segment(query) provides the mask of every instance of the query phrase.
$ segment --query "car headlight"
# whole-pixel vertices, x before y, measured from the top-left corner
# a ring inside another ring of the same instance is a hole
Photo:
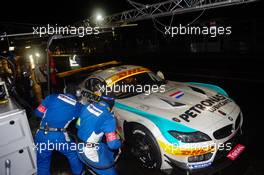
[[[188,132],[190,133],[175,131],[168,131],[171,135],[182,142],[187,143],[193,143],[200,142],[209,141],[212,139],[209,136],[204,133],[198,131],[196,132]]]

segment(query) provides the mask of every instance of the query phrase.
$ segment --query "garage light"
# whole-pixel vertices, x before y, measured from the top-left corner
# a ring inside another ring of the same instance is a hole
[[[32,47],[31,46],[27,46],[24,48],[28,49]]]
[[[15,47],[14,46],[10,46],[9,49],[9,51],[14,51]]]
[[[31,66],[32,69],[35,69],[35,65],[33,57],[33,55],[29,55],[29,59]]]
[[[35,54],[36,57],[40,57],[40,55],[37,51]]]
[[[103,21],[103,16],[101,14],[97,14],[96,17],[96,21],[99,22]]]

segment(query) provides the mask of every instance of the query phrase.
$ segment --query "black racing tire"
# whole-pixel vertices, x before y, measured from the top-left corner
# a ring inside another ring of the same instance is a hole
[[[136,160],[139,164],[139,165],[149,169],[160,169],[162,161],[160,148],[155,138],[152,134],[147,128],[142,125],[138,124],[133,124],[133,125],[129,127],[129,131],[126,135],[127,141],[127,150]]]

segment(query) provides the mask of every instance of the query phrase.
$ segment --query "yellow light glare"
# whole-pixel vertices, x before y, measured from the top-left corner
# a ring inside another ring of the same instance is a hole
[[[29,59],[31,66],[32,69],[35,69],[35,65],[33,57],[33,55],[29,55]]]
[[[40,55],[38,52],[36,53],[35,54],[36,57],[40,57]]]

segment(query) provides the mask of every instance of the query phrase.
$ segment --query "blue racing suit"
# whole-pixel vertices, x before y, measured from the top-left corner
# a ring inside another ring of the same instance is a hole
[[[80,117],[77,122],[78,133],[78,137],[84,144],[77,149],[79,149],[78,156],[84,163],[94,170],[97,174],[102,175],[116,175],[117,173],[114,167],[114,154],[113,150],[119,149],[121,145],[119,138],[116,133],[116,119],[110,111],[107,103],[100,101],[100,102],[87,105],[83,107],[81,112]],[[105,134],[106,143],[102,142],[102,139]]]
[[[40,124],[40,128],[37,132],[35,138],[35,143],[37,147],[37,165],[38,175],[50,175],[50,164],[51,160],[52,150],[56,150],[62,153],[67,157],[71,167],[72,173],[75,175],[81,175],[83,167],[77,156],[77,150],[70,150],[71,146],[74,146],[75,143],[70,140],[66,131],[66,128],[75,117],[78,118],[83,105],[76,101],[75,97],[69,94],[53,94],[46,97],[38,107],[35,111],[35,114],[42,119]],[[54,131],[54,129],[61,129],[64,131]],[[53,131],[49,130],[53,128]],[[45,128],[46,130],[42,129]]]

